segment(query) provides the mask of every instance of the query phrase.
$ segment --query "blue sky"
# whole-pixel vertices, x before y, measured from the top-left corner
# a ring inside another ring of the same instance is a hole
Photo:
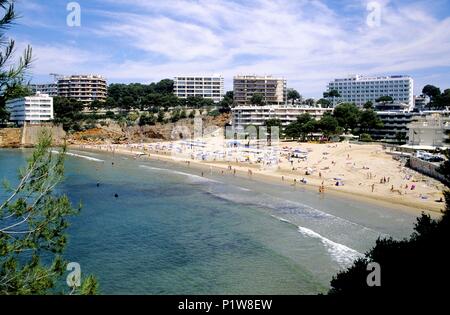
[[[35,59],[30,79],[37,83],[51,81],[50,73],[70,74],[91,73],[104,75],[111,82],[151,82],[178,75],[224,75],[227,89],[232,89],[232,76],[238,74],[252,74],[284,76],[288,81],[288,86],[295,88],[305,97],[320,97],[330,79],[351,74],[380,75],[406,74],[414,77],[416,94],[427,83],[450,89],[450,0],[421,1],[301,0],[191,0],[78,0],[81,10],[81,27],[69,27],[66,22],[68,0],[17,0],[17,9],[22,16],[8,33],[18,43],[18,52],[28,44],[32,45]],[[367,24],[368,15],[374,12],[366,9],[371,1],[379,10],[379,24]]]

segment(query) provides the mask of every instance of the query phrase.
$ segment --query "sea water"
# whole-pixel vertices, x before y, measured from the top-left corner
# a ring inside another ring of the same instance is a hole
[[[93,274],[99,279],[101,294],[315,294],[327,291],[333,275],[349,266],[373,246],[378,237],[406,238],[412,231],[415,216],[409,213],[318,193],[284,184],[267,184],[206,170],[202,178],[200,171],[172,163],[110,154],[77,150],[70,150],[66,160],[66,178],[56,191],[67,194],[75,205],[81,201],[83,207],[80,215],[70,218],[71,225],[67,231],[69,240],[64,256],[67,261],[80,263],[82,275]],[[18,167],[24,166],[30,150],[0,150],[0,177],[15,181]],[[0,201],[7,195],[0,192]]]

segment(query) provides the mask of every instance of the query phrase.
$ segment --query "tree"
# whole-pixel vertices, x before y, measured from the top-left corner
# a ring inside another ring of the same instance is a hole
[[[62,124],[65,131],[75,130],[79,130],[79,123],[82,119],[82,112],[84,108],[84,104],[74,99],[70,99],[62,97],[54,97],[53,99],[54,113],[55,117],[54,122]]]
[[[96,111],[102,109],[104,105],[104,103],[99,101],[100,100],[95,100],[90,103],[89,107],[92,111]]]
[[[250,101],[252,105],[259,106],[263,106],[264,104],[264,96],[260,93],[254,93],[251,98]]]
[[[430,103],[427,105],[431,108],[438,109],[443,109],[449,106],[450,106],[450,89],[446,89],[442,94],[440,88],[436,87],[432,85],[426,85],[423,89],[422,93],[430,98]]]
[[[422,93],[423,94],[429,97],[432,102],[434,100],[441,95],[441,91],[440,88],[437,87],[432,85],[427,85],[423,88]]]
[[[196,96],[197,97],[190,96],[186,98],[186,102],[185,102],[187,107],[190,108],[200,108],[201,106],[201,99],[203,98]]]
[[[9,119],[10,114],[9,113],[6,109],[6,108],[0,106],[0,125],[1,125],[7,122]]]
[[[437,289],[447,286],[450,281],[449,257],[446,250],[450,244],[450,219],[449,215],[450,199],[449,185],[450,181],[450,162],[448,158],[438,170],[445,176],[446,188],[443,192],[446,206],[441,219],[434,219],[423,213],[417,220],[412,234],[408,239],[398,240],[391,238],[379,238],[372,249],[367,252],[364,257],[356,260],[352,266],[346,270],[338,273],[331,282],[330,295],[371,295],[396,296],[400,292],[409,296],[424,292],[433,288]],[[367,286],[367,280],[369,273],[367,269],[369,263],[377,263],[381,269],[381,286]],[[448,150],[445,154],[450,157]]]
[[[155,92],[161,94],[171,94],[173,93],[174,85],[174,81],[170,79],[164,79],[160,81],[155,85]]]
[[[384,105],[388,103],[393,103],[394,99],[390,96],[386,95],[387,96],[382,96],[376,99],[376,102],[381,103]]]
[[[317,101],[317,105],[318,104],[321,106],[319,107],[325,108],[329,108],[331,106],[331,102],[328,100],[324,98],[323,98]]]
[[[163,110],[159,110],[157,117],[157,122],[162,123],[163,123],[165,118],[165,114]]]
[[[351,103],[344,103],[339,105],[334,109],[333,116],[337,119],[338,123],[346,132],[353,129],[357,127],[360,115],[360,111],[356,105]]]
[[[292,89],[288,89],[287,94],[287,99],[292,101],[292,105],[294,105],[296,100],[301,100],[301,96],[298,91],[295,91],[297,90],[290,88]]]
[[[307,98],[309,99],[304,100],[304,104],[308,105],[309,106],[314,106],[315,102],[315,100],[311,98]]]
[[[173,122],[173,123],[178,121],[180,118],[180,113],[179,109],[177,109],[173,111],[171,117],[171,122]]]
[[[368,132],[369,130],[378,129],[383,127],[383,123],[375,111],[371,109],[367,109],[367,110],[362,111],[359,116],[359,126],[362,132]]]
[[[139,126],[150,125],[155,125],[156,123],[156,116],[155,118],[154,114],[150,114],[144,113],[146,114],[142,114],[139,118],[139,123],[138,121]]]
[[[363,106],[364,109],[373,109],[373,102],[371,101],[367,101]]]
[[[338,133],[338,121],[329,113],[325,113],[322,117],[318,122],[317,125],[318,129],[322,132],[324,136],[328,137],[334,135]]]
[[[24,81],[28,70],[32,61],[32,48],[29,46],[26,47],[23,54],[19,59],[16,65],[11,59],[13,58],[16,45],[14,39],[8,39],[3,31],[7,30],[12,25],[13,25],[17,17],[14,6],[14,1],[0,0],[0,9],[1,13],[0,20],[0,123],[7,121],[9,118],[9,114],[5,109],[6,100],[27,95],[23,92],[30,92],[22,84]]]
[[[44,132],[40,137],[37,145],[25,168],[20,173],[18,186],[13,188],[6,181],[5,188],[11,195],[0,206],[0,294],[42,294],[49,293],[65,270],[66,263],[61,256],[67,241],[65,230],[69,226],[68,217],[78,213],[80,209],[74,209],[66,195],[55,195],[53,191],[63,178],[64,170],[65,146],[57,156],[50,152],[51,142],[50,132]],[[95,293],[98,287],[97,281],[92,277],[88,277],[81,287],[81,293]],[[41,262],[44,256],[46,263]]]
[[[327,92],[325,92],[324,91],[323,96],[325,99],[332,98],[332,102],[333,108],[335,105],[335,98],[337,97],[341,97],[340,93],[336,90],[331,90]]]
[[[316,127],[316,123],[314,119],[307,113],[299,116],[298,116],[296,121],[288,125],[285,129],[285,133],[287,137],[290,137],[296,139],[301,137],[304,140],[309,133],[314,131]]]
[[[222,113],[229,113],[231,110],[232,105],[233,107],[234,101],[234,95],[233,91],[227,91],[225,95],[221,102],[219,104],[219,112]]]

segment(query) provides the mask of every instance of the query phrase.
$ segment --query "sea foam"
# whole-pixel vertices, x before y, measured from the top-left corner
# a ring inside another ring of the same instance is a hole
[[[301,234],[306,237],[315,238],[320,240],[334,260],[342,267],[347,267],[351,266],[354,261],[359,258],[363,257],[364,255],[353,249],[342,244],[333,241],[329,239],[310,229],[303,227],[299,226],[298,229]]]
[[[188,173],[169,169],[163,168],[154,167],[145,165],[139,165],[139,167],[150,170],[160,171],[167,172],[174,174],[182,175],[187,177],[193,182],[199,182],[197,183],[204,182],[208,182],[221,183],[218,181],[206,178],[201,176]]]
[[[66,155],[70,156],[77,157],[92,161],[99,162],[104,162],[104,160],[98,159],[93,157],[82,155],[69,152],[66,152]],[[60,152],[55,150],[52,150],[51,152],[56,154],[60,154]]]

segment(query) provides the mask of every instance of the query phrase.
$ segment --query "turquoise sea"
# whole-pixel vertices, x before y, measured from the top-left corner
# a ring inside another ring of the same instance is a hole
[[[99,278],[102,294],[315,294],[327,291],[332,276],[370,248],[379,236],[407,237],[411,232],[416,217],[408,213],[325,195],[286,185],[266,184],[247,179],[207,172],[202,178],[197,170],[160,161],[136,160],[130,157],[85,151],[70,150],[66,162],[66,178],[57,191],[66,193],[75,204],[81,201],[83,205],[81,215],[71,218],[71,226],[68,230],[69,242],[65,255],[66,260],[80,263],[83,276],[92,273]],[[30,149],[0,150],[0,177],[14,180],[17,176],[17,168],[24,165]],[[0,201],[6,195],[0,192]]]

